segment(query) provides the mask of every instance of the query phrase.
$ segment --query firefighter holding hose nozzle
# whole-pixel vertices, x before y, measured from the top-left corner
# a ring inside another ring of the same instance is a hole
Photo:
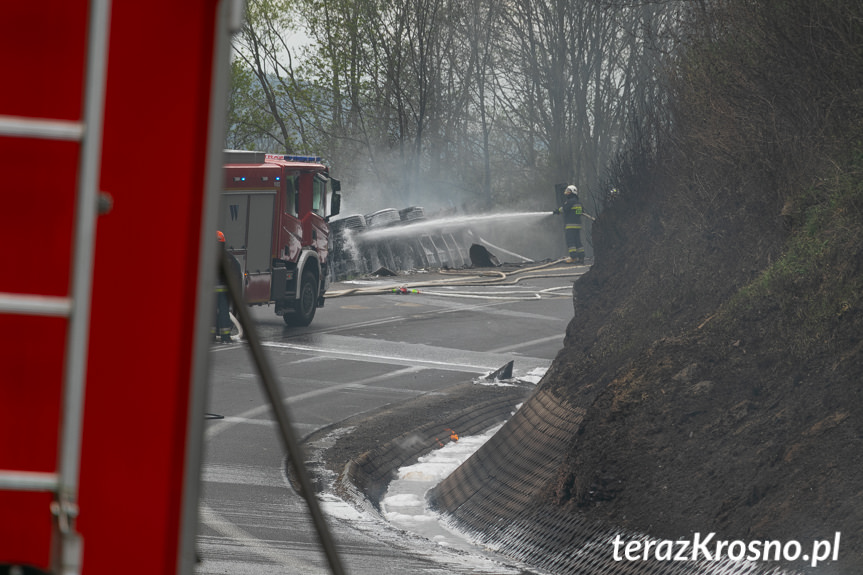
[[[568,256],[565,260],[566,263],[574,263],[583,264],[584,260],[585,254],[581,239],[582,223],[582,215],[592,219],[594,218],[583,211],[583,208],[579,200],[578,191],[576,185],[568,185],[564,192],[564,205],[551,212],[554,214],[561,214],[564,216],[565,234],[565,238],[568,250]]]

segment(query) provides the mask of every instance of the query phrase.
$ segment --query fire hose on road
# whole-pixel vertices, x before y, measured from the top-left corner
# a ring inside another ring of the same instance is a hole
[[[530,290],[510,293],[506,295],[491,295],[480,292],[430,292],[419,288],[434,287],[505,286],[518,284],[522,280],[561,277],[574,277],[584,274],[584,269],[575,269],[570,265],[563,267],[554,267],[562,263],[563,259],[507,272],[496,270],[490,272],[466,274],[459,272],[440,272],[445,275],[452,275],[452,278],[406,283],[396,286],[392,285],[360,287],[326,293],[325,298],[333,298],[360,295],[406,294],[415,293],[440,296],[491,299],[540,299],[542,295],[563,289],[570,289],[570,285],[540,290]],[[546,273],[532,273],[541,271]]]

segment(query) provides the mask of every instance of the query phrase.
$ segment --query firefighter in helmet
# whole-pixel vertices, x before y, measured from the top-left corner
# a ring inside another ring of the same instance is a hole
[[[584,250],[581,239],[582,223],[582,215],[594,219],[589,215],[583,212],[583,208],[579,200],[578,191],[576,185],[568,185],[564,192],[564,204],[552,212],[555,214],[562,214],[564,217],[565,233],[565,238],[568,250],[568,256],[565,261],[568,263],[576,263],[580,264],[584,263]]]
[[[217,231],[219,268],[216,290],[216,324],[214,332],[214,338],[224,343],[231,343],[231,335],[232,324],[229,313],[229,302],[227,282],[226,278],[221,269],[221,260],[224,256],[225,246],[225,237],[222,231]]]

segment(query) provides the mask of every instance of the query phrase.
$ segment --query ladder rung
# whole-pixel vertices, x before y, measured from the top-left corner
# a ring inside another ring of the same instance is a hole
[[[25,491],[56,492],[59,486],[59,479],[57,473],[37,472],[11,471],[0,470],[0,490]]]
[[[72,307],[72,301],[69,297],[49,296],[27,295],[4,293],[0,293],[0,313],[26,315],[37,315],[65,317],[70,315]]]
[[[84,130],[84,124],[80,122],[42,119],[0,115],[0,136],[23,137],[57,140],[79,141],[83,138]]]

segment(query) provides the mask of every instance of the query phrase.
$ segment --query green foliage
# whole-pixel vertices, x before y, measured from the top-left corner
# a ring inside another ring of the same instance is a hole
[[[792,228],[785,253],[753,282],[741,290],[731,301],[724,315],[731,323],[737,324],[767,313],[774,313],[778,319],[775,325],[777,341],[790,342],[793,352],[808,355],[820,348],[830,348],[843,323],[863,312],[863,271],[860,261],[863,256],[863,153],[856,152],[840,165],[834,165],[833,174],[793,199],[787,212]]]
[[[237,59],[232,62],[231,93],[227,113],[227,121],[228,129],[226,145],[227,149],[264,150],[278,151],[282,146],[272,135],[278,132],[273,116],[260,104],[264,101],[260,86],[254,73],[242,60]]]

